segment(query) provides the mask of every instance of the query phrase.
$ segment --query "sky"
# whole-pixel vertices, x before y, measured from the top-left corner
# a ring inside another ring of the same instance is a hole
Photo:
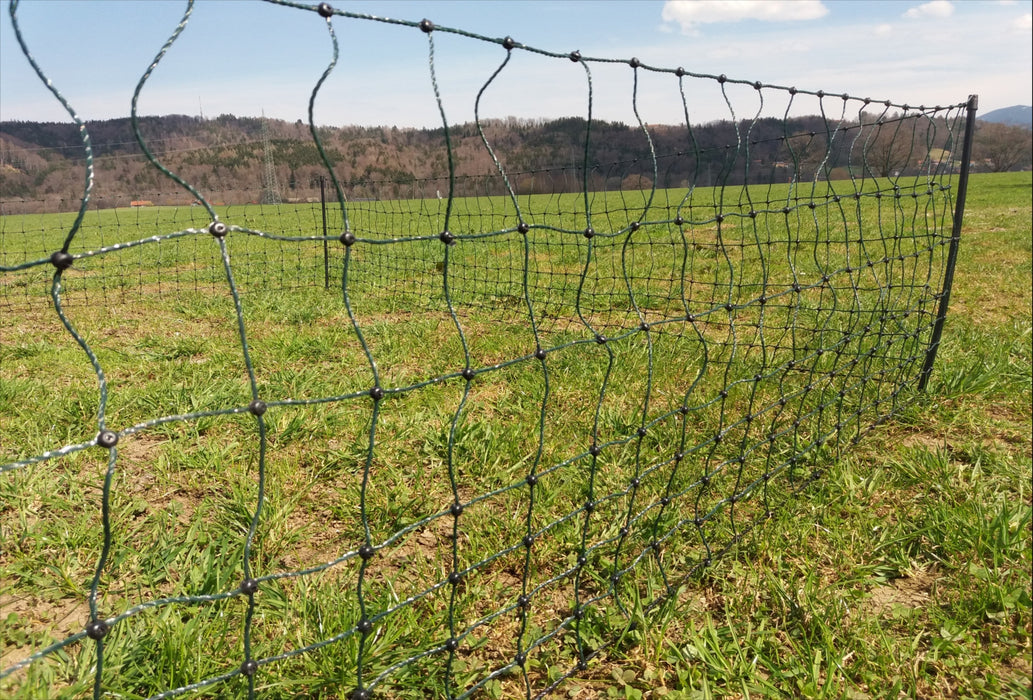
[[[337,0],[331,5],[351,12],[433,23],[494,37],[510,36],[526,45],[550,51],[623,60],[636,57],[646,64],[817,91],[927,106],[963,103],[969,94],[980,94],[980,112],[1018,104],[1033,105],[1033,1],[782,0],[732,1],[523,0],[352,2]],[[265,116],[307,122],[309,96],[333,55],[328,23],[314,12],[257,0],[197,0],[186,28],[155,69],[139,95],[140,114]],[[16,14],[27,46],[45,73],[84,120],[127,117],[136,85],[180,20],[188,4],[182,0],[22,0]],[[331,21],[341,49],[338,63],[320,91],[314,109],[316,124],[439,127],[442,122],[431,83],[428,37],[417,28],[335,16]],[[588,85],[583,67],[569,61],[515,49],[509,63],[483,93],[480,117],[552,118],[587,115]],[[676,76],[632,70],[626,63],[590,64],[594,118],[632,122],[684,124],[685,113]],[[495,44],[435,31],[433,64],[448,123],[472,121],[477,93],[505,58],[506,50]],[[790,105],[788,93],[744,87],[686,78],[683,85],[691,121],[803,113],[842,109],[842,100],[798,97]],[[0,120],[70,121],[66,112],[33,72],[15,39],[8,0],[2,1],[0,16]]]

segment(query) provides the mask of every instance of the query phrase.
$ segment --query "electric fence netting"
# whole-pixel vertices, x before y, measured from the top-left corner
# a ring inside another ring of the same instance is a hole
[[[5,606],[0,691],[14,695],[92,692],[94,697],[541,697],[592,672],[593,662],[771,514],[792,505],[839,453],[920,397],[933,366],[949,298],[964,201],[975,98],[945,107],[912,106],[568,53],[558,53],[423,22],[386,19],[281,0],[269,1],[325,25],[330,61],[310,93],[307,129],[325,171],[327,209],[313,202],[249,204],[185,180],[149,144],[137,117],[137,100],[190,23],[193,3],[134,89],[130,116],[142,155],[179,196],[148,211],[98,208],[90,131],[36,63],[21,32],[14,0],[9,13],[24,55],[79,128],[84,156],[82,195],[72,215],[16,213],[7,202],[0,237],[0,390],[0,596]],[[344,178],[312,114],[339,59],[339,34],[370,26],[395,32],[395,41],[425,43],[429,83],[443,126],[438,176],[392,180]],[[509,163],[502,99],[492,120],[484,107],[520,66],[576,74],[586,107],[573,118],[574,161],[542,168]],[[594,84],[620,70],[641,158],[609,157],[593,109]],[[447,103],[434,58],[475,44],[498,52],[471,106]],[[639,86],[647,80],[680,106],[683,124],[657,127],[640,118]],[[719,139],[689,117],[700,94],[716,94],[728,110]],[[812,129],[796,130],[790,114],[811,114]],[[446,117],[453,110],[473,110],[465,123]]]

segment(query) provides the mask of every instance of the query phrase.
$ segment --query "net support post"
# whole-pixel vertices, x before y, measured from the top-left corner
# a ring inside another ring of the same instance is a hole
[[[322,220],[323,242],[324,281],[324,286],[327,291],[330,287],[328,243],[327,236],[327,220],[325,190],[325,177],[321,175],[319,179],[320,189],[320,197]]]
[[[978,95],[970,95],[967,104],[964,140],[962,150],[962,160],[959,177],[957,198],[955,204],[952,232],[944,274],[943,285],[939,301],[939,305],[924,363],[919,379],[918,388],[919,392],[925,392],[936,358],[948,309],[961,234],[974,137],[976,113],[978,109]]]

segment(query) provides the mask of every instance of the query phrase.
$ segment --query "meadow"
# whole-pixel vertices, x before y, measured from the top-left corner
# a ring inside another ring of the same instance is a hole
[[[49,645],[78,638],[0,680],[0,692],[17,698],[82,697],[95,686],[96,644],[81,636],[94,604],[113,624],[104,641],[103,688],[121,697],[145,697],[199,683],[194,697],[348,697],[358,685],[381,697],[516,697],[548,691],[556,697],[1031,697],[1031,449],[1031,177],[1017,173],[972,176],[949,318],[926,393],[917,391],[942,284],[950,200],[920,183],[863,182],[858,190],[827,182],[802,192],[785,185],[719,190],[605,193],[580,195],[434,200],[353,203],[347,208],[354,244],[338,242],[342,216],[331,208],[325,249],[318,205],[220,208],[237,294],[230,293],[221,247],[201,206],[91,211],[69,252],[78,257],[62,278],[62,303],[78,344],[51,307],[51,265],[0,273],[0,468],[0,516],[0,670]],[[0,265],[47,258],[60,245],[74,214],[3,216]],[[117,458],[94,446],[100,410],[118,436]],[[183,234],[131,247],[120,244],[175,232]],[[34,457],[63,446],[75,448],[46,461]],[[240,672],[244,658],[258,661],[253,676]]]

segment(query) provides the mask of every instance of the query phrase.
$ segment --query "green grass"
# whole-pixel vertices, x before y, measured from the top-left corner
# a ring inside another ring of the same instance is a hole
[[[777,204],[741,208],[774,211],[715,223],[712,191],[697,191],[684,232],[664,223],[643,226],[630,256],[621,247],[642,195],[594,201],[592,264],[576,197],[522,201],[528,210],[565,212],[554,230],[532,229],[527,264],[550,389],[541,445],[537,426],[546,384],[523,296],[524,245],[517,234],[477,240],[462,237],[482,226],[515,227],[511,203],[460,201],[451,227],[461,239],[444,258],[440,241],[354,246],[349,263],[349,301],[386,389],[403,389],[432,376],[452,379],[388,395],[381,404],[364,502],[373,543],[412,528],[377,551],[364,574],[364,605],[379,617],[364,647],[364,681],[448,640],[450,609],[460,631],[504,608],[513,609],[469,630],[456,656],[433,652],[387,675],[377,697],[419,698],[466,690],[515,658],[518,643],[558,633],[528,655],[526,676],[512,669],[482,685],[483,697],[518,697],[567,673],[581,648],[604,650],[557,690],[558,697],[1029,697],[1031,626],[1031,319],[1030,176],[973,176],[950,314],[928,397],[899,396],[901,411],[853,447],[846,441],[898,402],[889,391],[859,381],[882,366],[911,379],[921,363],[921,340],[885,347],[858,331],[867,322],[890,334],[929,322],[897,316],[919,302],[903,297],[880,299],[868,274],[923,280],[920,257],[881,262],[871,274],[842,268],[913,252],[907,238],[857,241],[848,234],[892,212],[897,230],[922,235],[941,214],[866,199],[816,220],[786,221]],[[233,312],[211,236],[204,234],[79,260],[67,274],[69,319],[94,350],[110,384],[107,423],[118,431],[152,418],[246,406],[251,399]],[[113,548],[98,591],[103,616],[158,597],[218,595],[240,586],[244,540],[256,505],[258,454],[254,417],[235,413],[168,422],[121,438],[112,490]],[[107,453],[94,448],[0,474],[0,668],[82,629],[89,617],[86,601],[101,548],[100,503]],[[335,562],[363,542],[361,501],[372,422],[368,397],[326,403],[273,405],[266,414],[265,500],[250,562],[260,578]],[[270,402],[350,395],[373,387],[373,375],[339,293],[342,246],[332,241],[332,291],[322,291],[322,243],[282,244],[233,232],[226,240],[241,283],[244,317],[259,393]],[[97,377],[46,302],[48,267],[4,274],[1,298],[23,305],[0,319],[0,464],[96,436]],[[353,555],[315,574],[264,579],[255,600],[251,656],[263,659],[341,635],[337,643],[262,666],[254,678],[261,697],[347,697],[356,683],[359,560]],[[120,621],[105,640],[105,689],[138,698],[236,670],[242,659],[246,597],[203,604],[165,604]],[[423,595],[452,569],[451,472],[465,510],[459,519],[458,564],[463,569],[518,543],[527,529],[528,487],[521,483],[533,464],[543,474],[535,488],[528,583],[540,586],[575,566],[583,535],[590,549],[578,592],[570,576],[544,586],[533,602],[525,630],[516,606],[526,565],[522,547],[470,571],[449,603],[449,587]],[[95,652],[93,642],[72,644],[0,682],[0,692],[19,698],[70,697],[91,693]],[[96,212],[71,253],[133,238],[120,227],[156,233],[208,225],[197,208]],[[4,216],[2,249],[34,260],[60,247],[60,219]],[[317,220],[301,208],[271,213],[243,207],[223,212],[228,224],[284,233]],[[414,213],[401,235],[437,235],[443,222],[437,201],[391,204]],[[843,436],[751,487],[756,478],[839,423]],[[588,607],[577,634],[557,628],[574,603],[609,591],[615,594]],[[239,676],[201,691],[202,697],[243,697],[247,686]],[[762,187],[734,196],[783,203],[789,191]],[[832,342],[851,331],[836,358],[812,356],[816,344]],[[356,205],[352,226],[360,237],[380,224]],[[581,301],[591,327],[614,339],[602,346],[575,313],[584,269]],[[700,535],[725,556],[683,580],[706,555]],[[784,294],[761,311],[755,301],[761,282]],[[463,336],[448,312],[441,282],[446,271]],[[644,547],[664,532],[663,572]],[[658,608],[646,609],[665,589],[664,573],[679,588]],[[817,374],[781,371],[753,380],[793,359]],[[279,289],[303,269],[309,290]],[[791,284],[813,285],[825,270],[831,283],[791,294]],[[464,398],[465,345],[475,376]],[[632,569],[611,588],[614,561]],[[619,545],[619,530],[630,512],[638,517]],[[769,405],[781,392],[792,397],[783,412]],[[590,490],[599,500],[587,520],[583,505]],[[661,333],[636,331],[640,314]],[[846,386],[840,414],[831,397]],[[659,193],[676,207],[684,193]],[[625,272],[638,308],[628,305]],[[602,448],[593,469],[592,437]],[[815,246],[821,230],[833,244]]]

